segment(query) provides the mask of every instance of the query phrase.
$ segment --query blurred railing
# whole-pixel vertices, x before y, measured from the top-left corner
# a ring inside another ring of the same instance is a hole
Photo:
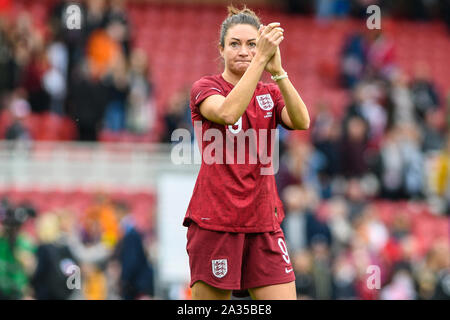
[[[0,188],[33,188],[46,189],[57,188],[61,189],[84,188],[127,189],[132,190],[154,188],[159,173],[166,172],[195,173],[200,166],[194,165],[175,165],[171,160],[171,145],[167,144],[119,143],[52,142],[16,142],[0,141]]]

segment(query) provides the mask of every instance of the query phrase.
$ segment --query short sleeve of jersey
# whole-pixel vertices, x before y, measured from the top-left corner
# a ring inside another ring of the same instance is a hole
[[[282,111],[285,106],[285,102],[281,93],[277,85],[273,84],[271,84],[269,89],[274,100],[274,108],[275,110],[277,123],[281,125],[286,129],[289,130],[293,130],[283,123],[281,115]]]
[[[223,90],[218,83],[210,79],[206,78],[202,78],[194,83],[191,90],[191,107],[194,111],[198,111],[199,106],[208,96],[220,94],[218,95],[226,96]]]

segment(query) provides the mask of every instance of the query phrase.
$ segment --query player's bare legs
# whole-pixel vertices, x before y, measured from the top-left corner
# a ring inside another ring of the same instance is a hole
[[[297,298],[295,284],[294,280],[292,282],[280,284],[264,286],[255,288],[249,289],[249,293],[253,300],[296,300]]]
[[[216,288],[209,285],[202,281],[198,281],[193,284],[191,291],[192,293],[192,299],[195,300],[229,300],[231,297],[231,291],[229,290],[225,290]]]

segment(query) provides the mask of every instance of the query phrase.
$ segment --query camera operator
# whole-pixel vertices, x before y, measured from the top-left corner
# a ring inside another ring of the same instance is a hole
[[[34,209],[25,205],[15,207],[6,199],[0,200],[0,299],[4,300],[30,298],[30,294],[28,285],[29,277],[34,271],[35,266],[34,247],[31,241],[25,235],[20,233],[21,226],[30,218],[36,215]]]

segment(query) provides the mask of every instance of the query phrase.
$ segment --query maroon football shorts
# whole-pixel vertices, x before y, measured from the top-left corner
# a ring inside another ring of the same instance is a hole
[[[192,222],[188,228],[187,237],[187,250],[189,257],[191,276],[190,286],[200,280],[216,288],[228,290],[243,290],[262,286],[293,282],[295,277],[282,230],[262,233],[232,233],[207,230],[199,227],[196,223]]]

